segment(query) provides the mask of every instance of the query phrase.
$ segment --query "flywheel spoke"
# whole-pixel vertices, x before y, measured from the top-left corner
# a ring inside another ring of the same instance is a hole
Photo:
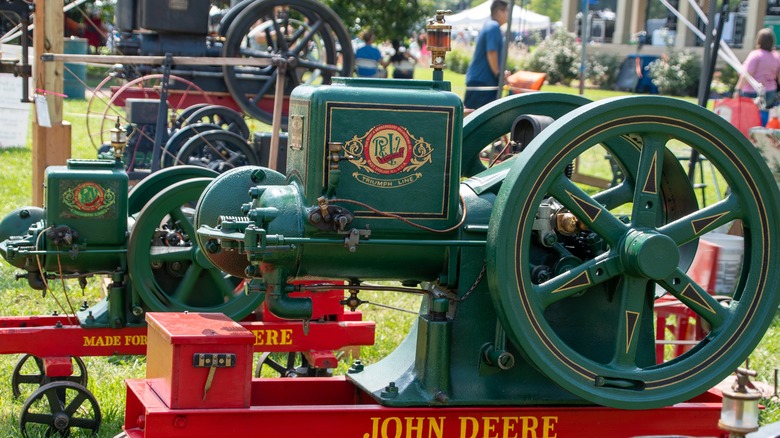
[[[267,94],[268,94],[272,87],[275,83],[278,76],[278,69],[274,69],[270,76],[267,80],[262,81],[262,84],[258,92],[253,95],[250,99],[250,101],[253,105],[257,105],[262,98]]]
[[[546,308],[552,304],[582,292],[594,286],[615,277],[621,270],[619,263],[619,256],[609,253],[604,256],[588,261],[553,278],[539,285],[535,285],[534,289],[540,300],[542,307]]]
[[[621,301],[618,327],[614,352],[614,366],[628,369],[636,367],[637,346],[642,335],[640,328],[643,315],[647,312],[652,310],[649,306],[649,297],[653,295],[654,283],[644,278],[626,276],[622,278],[617,292]]]
[[[660,200],[660,180],[662,171],[663,155],[668,138],[657,134],[652,134],[643,137],[644,142],[640,154],[639,166],[636,177],[634,202],[633,206],[632,225],[637,228],[642,227],[649,228],[656,227],[662,207]]]
[[[622,236],[628,232],[629,228],[605,208],[562,174],[550,188],[550,193],[588,227],[597,233],[611,245],[616,245]]]
[[[178,207],[173,209],[169,212],[170,216],[174,219],[177,225],[181,228],[185,235],[190,236],[190,237],[195,235],[195,231],[190,218],[183,212],[182,207]]]
[[[324,25],[324,21],[321,19],[315,22],[306,32],[297,44],[289,50],[293,53],[298,53],[305,49],[309,43],[313,40],[317,33],[322,27]],[[295,36],[297,37],[299,31],[305,30],[304,28],[299,28],[296,32]]]
[[[625,180],[617,185],[600,192],[593,195],[593,200],[597,203],[603,205],[608,211],[630,203],[633,201],[634,187],[632,183],[628,180]]]
[[[188,301],[196,291],[196,287],[201,271],[202,273],[203,268],[196,264],[192,264],[187,269],[185,273],[173,294],[172,299],[177,302],[182,303]]]
[[[308,61],[301,59],[298,64],[299,67],[303,67],[314,70],[314,69],[331,72],[335,74],[342,70],[336,65],[319,62]]]
[[[743,216],[741,210],[739,198],[733,194],[721,201],[687,215],[666,225],[659,228],[659,232],[668,236],[679,245],[689,242],[717,228]]]
[[[694,312],[711,325],[714,331],[718,328],[730,317],[732,312],[730,309],[723,306],[711,295],[683,272],[679,268],[673,277],[659,282],[661,286]]]
[[[229,280],[229,276],[226,276],[221,270],[214,268],[212,269],[207,269],[208,274],[212,279],[213,283],[218,290],[219,294],[223,297],[229,300],[233,298],[235,294],[235,287]]]
[[[194,259],[193,248],[188,246],[151,246],[150,251],[151,261],[156,262],[190,261]]]

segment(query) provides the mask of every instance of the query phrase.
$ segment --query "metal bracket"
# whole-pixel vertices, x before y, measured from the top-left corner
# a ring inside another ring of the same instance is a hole
[[[235,367],[236,361],[236,355],[231,353],[195,353],[193,356],[193,367],[198,368],[230,368]]]
[[[352,253],[356,252],[361,236],[366,239],[370,238],[371,232],[369,229],[361,230],[354,228],[349,231],[347,236],[344,240],[344,246]]]

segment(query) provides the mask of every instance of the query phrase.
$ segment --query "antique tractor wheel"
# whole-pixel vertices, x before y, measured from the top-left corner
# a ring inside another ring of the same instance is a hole
[[[479,155],[485,147],[503,139],[510,131],[514,121],[519,115],[530,114],[552,117],[556,119],[573,110],[591,101],[575,95],[566,95],[558,93],[544,93],[540,92],[516,95],[496,101],[477,110],[464,119],[463,131],[461,177],[471,177],[487,168]]]
[[[84,387],[74,382],[56,381],[45,385],[36,390],[24,403],[19,421],[19,427],[23,437],[56,436],[70,436],[71,432],[75,432],[79,436],[97,436],[102,419],[98,403],[94,396]]]
[[[235,320],[240,320],[256,309],[263,298],[260,294],[247,295],[240,288],[240,279],[228,275],[216,268],[204,255],[196,240],[193,222],[194,207],[199,197],[213,178],[194,178],[172,184],[155,196],[143,207],[131,231],[128,248],[129,272],[132,279],[134,291],[138,294],[149,311],[161,311],[220,312]]]
[[[289,63],[284,75],[286,97],[299,84],[328,84],[332,76],[351,76],[354,65],[354,55],[349,34],[338,16],[331,10],[319,2],[307,0],[260,0],[250,4],[246,2],[239,4],[240,12],[235,17],[231,16],[223,49],[223,57],[271,58],[280,57]],[[278,78],[278,68],[272,65],[265,67],[239,66],[227,66],[223,68],[225,82],[231,95],[246,114],[268,124],[272,123],[275,85]],[[287,123],[287,105],[285,101],[283,125]]]
[[[649,409],[680,402],[703,392],[730,374],[753,350],[775,314],[780,296],[777,292],[778,271],[766,268],[777,265],[780,192],[762,158],[742,134],[706,109],[680,101],[649,97],[607,99],[572,111],[555,121],[515,160],[499,192],[490,220],[487,261],[490,290],[508,336],[542,372],[563,388],[591,402],[620,408]],[[731,303],[724,306],[689,277],[684,249],[696,244],[701,236],[739,219],[744,227],[744,257]],[[664,293],[674,296],[711,327],[706,337],[681,357],[656,365],[653,308],[655,297]],[[724,183],[723,200],[700,209],[679,208],[678,203],[693,191],[689,182],[668,181],[669,172],[678,172],[679,162],[665,158],[687,148],[695,149],[713,165]],[[564,169],[572,160],[597,146],[606,148],[626,171],[625,181],[605,191],[585,191],[565,176]],[[544,223],[547,218],[554,222],[548,228]]]

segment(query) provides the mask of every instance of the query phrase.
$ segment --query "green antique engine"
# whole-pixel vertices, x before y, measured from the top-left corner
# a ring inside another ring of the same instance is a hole
[[[270,311],[283,318],[307,320],[312,311],[311,301],[289,295],[303,287],[290,285],[293,279],[339,278],[349,281],[347,305],[357,306],[366,280],[398,280],[398,289],[426,295],[416,326],[397,350],[375,365],[353,365],[348,378],[385,406],[461,405],[600,404],[633,410],[678,403],[705,391],[733,371],[757,345],[778,307],[776,266],[780,193],[760,155],[740,133],[711,112],[680,100],[657,97],[626,97],[591,103],[579,97],[544,93],[513,96],[490,104],[462,120],[463,104],[444,81],[405,81],[341,78],[329,86],[300,86],[291,94],[287,176],[262,168],[236,169],[213,179],[200,198],[194,215],[198,242],[205,258],[232,275],[251,279],[248,294],[263,296]],[[744,231],[744,255],[731,296],[715,297],[688,272],[701,237],[738,222]],[[706,337],[680,357],[666,361],[656,359],[654,303],[663,296],[676,298],[706,326]],[[695,149],[717,176],[720,200],[707,203],[691,182],[678,157]],[[620,177],[602,186],[577,182],[572,164],[580,171],[591,162],[607,162]],[[487,168],[483,148],[496,144],[517,155]]]
[[[238,286],[240,279],[226,275],[200,255],[200,250],[194,243],[194,230],[191,223],[197,198],[217,173],[208,169],[194,166],[179,166],[157,172],[129,189],[129,180],[120,160],[69,160],[66,166],[50,166],[45,173],[45,207],[22,207],[12,212],[0,222],[0,254],[12,265],[25,271],[17,277],[26,279],[31,288],[45,291],[60,283],[60,279],[77,279],[83,288],[91,276],[109,277],[107,298],[90,307],[83,306],[77,313],[79,325],[86,328],[145,325],[144,313],[148,311],[183,311],[222,312],[239,321],[257,309],[262,297],[245,295]]]

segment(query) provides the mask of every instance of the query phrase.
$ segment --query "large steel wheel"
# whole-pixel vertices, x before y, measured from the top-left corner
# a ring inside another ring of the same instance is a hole
[[[244,118],[244,115],[230,108],[218,105],[208,105],[195,111],[184,120],[187,125],[195,123],[205,123],[218,125],[222,129],[235,133],[246,139],[250,138],[250,130]]]
[[[173,184],[151,199],[140,212],[131,232],[128,247],[129,270],[135,292],[140,296],[145,306],[152,311],[220,312],[238,321],[256,309],[262,300],[262,294],[247,295],[239,286],[240,279],[225,274],[208,261],[197,244],[193,222],[194,207],[200,195],[212,179],[208,178],[194,178]]]
[[[352,74],[354,63],[354,54],[348,32],[337,15],[330,9],[317,1],[307,0],[259,0],[251,4],[242,3],[243,9],[230,23],[223,49],[223,56],[269,59],[280,57],[291,61],[284,75],[285,87],[285,97],[289,95],[293,88],[301,84],[327,84],[333,76],[348,76]],[[272,123],[275,85],[278,78],[278,67],[227,66],[223,69],[224,79],[232,97],[247,114],[266,123]],[[287,105],[285,101],[282,123],[286,126]]]
[[[707,390],[732,372],[749,355],[772,320],[780,300],[778,271],[766,267],[777,266],[779,191],[764,161],[742,134],[709,111],[683,101],[653,97],[632,97],[598,101],[564,115],[534,140],[512,167],[500,190],[490,219],[487,252],[489,286],[500,318],[511,340],[522,348],[527,357],[555,383],[591,402],[621,408],[648,409],[680,402]],[[690,277],[682,260],[681,247],[695,243],[700,237],[739,218],[744,226],[744,257],[731,303],[723,306]],[[690,184],[673,184],[665,190],[660,183],[672,166],[661,157],[686,146],[695,149],[717,168],[725,199],[675,219],[666,213],[680,193],[690,192]],[[656,365],[654,350],[653,304],[658,292],[673,295],[711,327],[709,334],[689,351],[673,360]],[[600,143],[606,145],[627,170],[625,182],[604,191],[585,191],[563,175],[566,164]],[[546,248],[534,216],[555,205],[585,236],[591,252],[566,255],[567,246]],[[541,277],[538,272],[545,255],[557,252],[564,264]],[[640,149],[635,163],[627,163],[616,149]]]
[[[242,166],[251,165],[259,165],[259,159],[246,140],[239,135],[229,131],[218,129],[213,131],[199,132],[183,144],[176,157],[175,164],[202,166],[216,171],[220,173]]]
[[[217,177],[218,173],[212,170],[199,166],[174,166],[176,167],[167,168],[153,173],[136,184],[130,191],[128,197],[128,215],[132,216],[140,212],[150,199],[168,187],[175,183],[193,178],[200,178],[204,177],[211,178]]]
[[[512,126],[513,121],[519,116],[529,114],[548,116],[556,119],[573,110],[590,102],[590,100],[580,96],[555,93],[544,93],[540,92],[516,95],[495,101],[475,111],[464,119],[462,151],[461,177],[470,177],[484,171],[487,167],[480,154],[485,148],[508,134]]]
[[[23,437],[66,437],[74,433],[78,436],[97,436],[102,419],[98,403],[94,396],[84,387],[76,383],[63,381],[49,383],[36,390],[24,403],[19,421],[19,427]]]

